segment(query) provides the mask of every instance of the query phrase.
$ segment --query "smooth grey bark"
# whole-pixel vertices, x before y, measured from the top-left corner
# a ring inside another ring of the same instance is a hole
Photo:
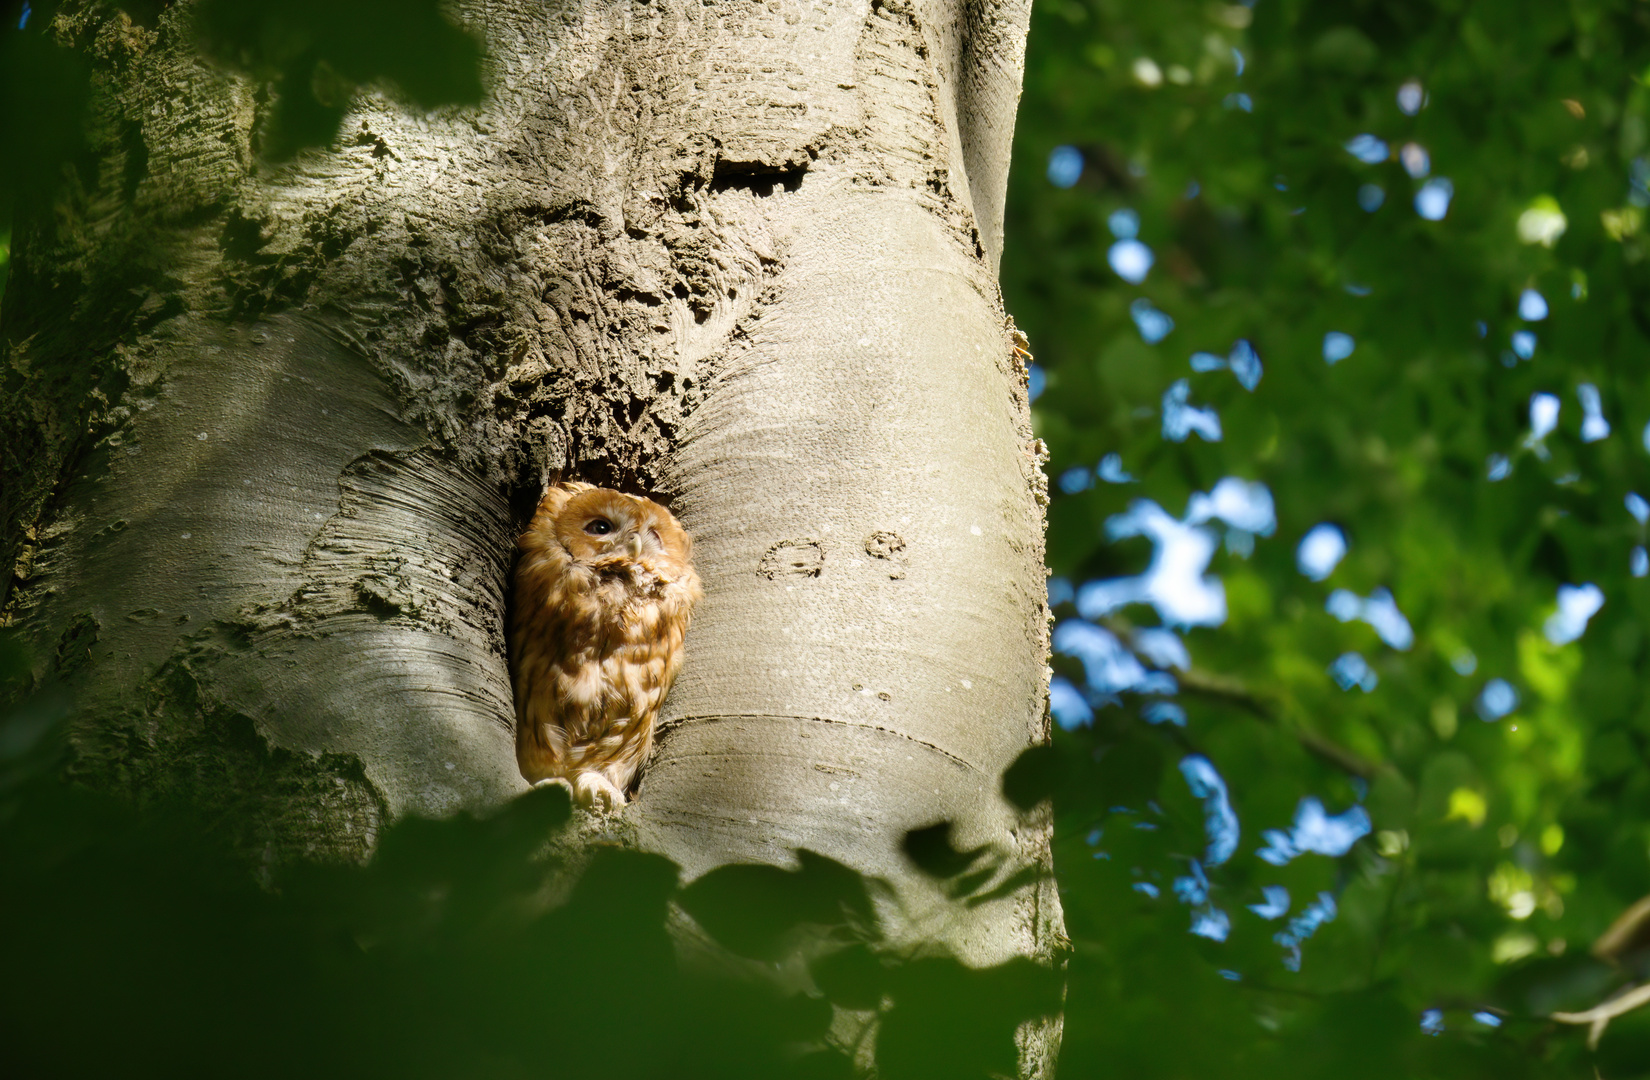
[[[147,30],[97,6],[66,9],[58,29],[100,61],[103,171],[55,218],[23,229],[6,306],[7,543],[18,567],[5,612],[41,645],[41,679],[66,681],[79,696],[78,771],[136,794],[173,785],[257,800],[268,853],[365,856],[385,818],[487,806],[520,793],[502,629],[512,535],[547,477],[561,474],[665,496],[691,532],[707,591],[640,795],[615,827],[695,874],[734,859],[784,863],[806,846],[894,884],[886,915],[899,938],[943,942],[970,964],[1054,955],[1063,927],[1051,880],[968,909],[951,902],[899,854],[905,830],[951,819],[960,845],[991,847],[1002,877],[1049,862],[1047,817],[1017,814],[998,795],[1001,770],[1047,734],[1041,454],[994,279],[1028,5],[872,0],[458,4],[454,16],[488,43],[490,100],[481,108],[415,116],[378,94],[361,99],[336,146],[271,169],[253,154],[262,92],[195,59],[181,6]],[[1048,1074],[1059,1035],[1055,1024],[1024,1033],[1024,1072]]]

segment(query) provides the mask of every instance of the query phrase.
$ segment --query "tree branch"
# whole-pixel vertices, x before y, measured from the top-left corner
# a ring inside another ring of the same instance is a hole
[[[1266,722],[1282,726],[1278,710],[1273,702],[1249,688],[1245,683],[1233,677],[1191,667],[1175,672],[1182,692],[1235,706]],[[1296,727],[1288,727],[1306,751],[1333,767],[1366,780],[1373,779],[1381,769],[1380,765],[1318,733]],[[1134,643],[1134,626],[1124,618],[1112,617],[1101,621],[1140,659],[1143,655]]]
[[[1595,1049],[1610,1020],[1650,1002],[1650,983],[1637,987],[1586,1011],[1577,1013],[1557,1012],[1550,1014],[1550,1019],[1561,1023],[1590,1025],[1588,1040],[1589,1049]]]

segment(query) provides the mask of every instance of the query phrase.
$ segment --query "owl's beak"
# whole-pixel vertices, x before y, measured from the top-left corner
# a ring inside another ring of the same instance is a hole
[[[630,536],[627,542],[626,549],[629,555],[632,559],[636,559],[641,556],[643,549],[643,541],[639,534]]]

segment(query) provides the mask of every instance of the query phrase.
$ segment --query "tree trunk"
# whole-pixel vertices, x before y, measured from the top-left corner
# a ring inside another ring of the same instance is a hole
[[[37,642],[43,680],[62,680],[77,694],[76,771],[139,796],[171,789],[228,808],[269,858],[366,856],[384,819],[492,805],[519,793],[503,632],[512,536],[549,476],[564,474],[663,498],[692,533],[706,592],[640,793],[617,827],[696,874],[733,860],[787,863],[804,846],[894,884],[886,915],[906,939],[940,939],[971,965],[1052,953],[1062,925],[1051,881],[964,909],[911,867],[899,850],[904,831],[948,818],[958,847],[988,846],[1003,857],[999,880],[1048,860],[1048,821],[1015,813],[999,796],[999,775],[1023,748],[1046,738],[1040,455],[994,278],[1028,4],[879,1],[458,4],[455,14],[488,48],[486,105],[419,116],[375,93],[358,100],[336,145],[273,168],[255,154],[267,94],[196,59],[183,5],[146,29],[98,5],[63,9],[55,30],[99,65],[97,169],[57,209],[20,222],[4,315],[5,558],[17,568],[4,611]],[[1054,1026],[1025,1034],[1025,1071],[1047,1073],[1058,1036]]]

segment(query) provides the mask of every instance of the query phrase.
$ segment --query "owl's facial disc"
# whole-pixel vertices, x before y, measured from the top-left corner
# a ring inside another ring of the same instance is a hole
[[[557,515],[555,537],[575,562],[607,574],[632,570],[665,573],[671,552],[670,545],[678,542],[666,511],[645,500],[606,489],[588,489],[575,494]],[[673,533],[667,544],[666,533]]]

